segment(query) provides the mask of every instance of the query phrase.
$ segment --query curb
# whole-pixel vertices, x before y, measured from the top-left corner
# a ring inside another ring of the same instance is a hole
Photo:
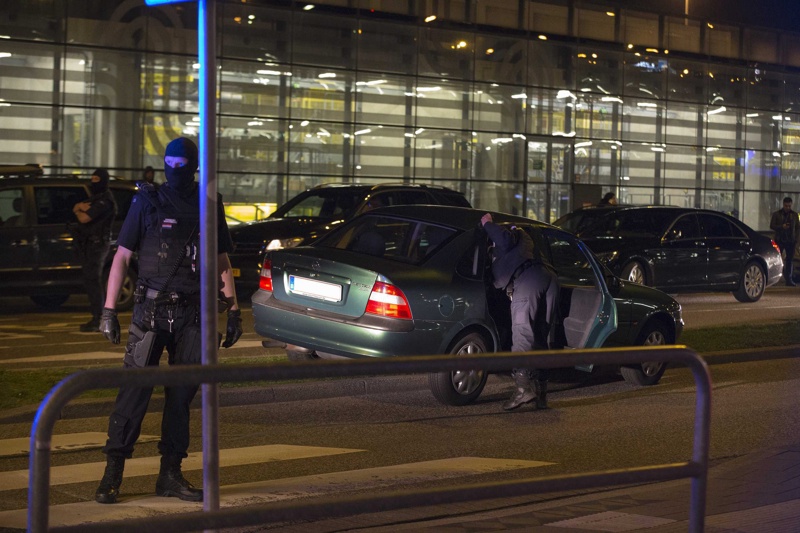
[[[428,388],[427,375],[409,375],[335,379],[316,381],[314,387],[308,386],[309,381],[259,387],[219,388],[219,406],[224,407],[252,405],[353,396],[423,390]],[[800,357],[800,344],[781,347],[768,347],[757,349],[722,351],[705,354],[701,354],[707,365],[740,363]],[[60,419],[73,419],[106,416],[112,412],[115,400],[111,398],[76,400],[66,405],[60,414]],[[39,406],[33,405],[8,410],[0,414],[0,423],[29,423],[33,421]],[[149,403],[148,412],[163,411],[164,395],[154,395]],[[190,407],[200,409],[202,402],[202,396],[198,393]]]

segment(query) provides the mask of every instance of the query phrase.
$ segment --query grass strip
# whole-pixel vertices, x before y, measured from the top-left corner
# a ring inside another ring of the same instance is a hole
[[[724,326],[685,330],[679,341],[701,354],[711,352],[739,349],[752,349],[800,344],[800,319],[776,323],[753,325]],[[60,381],[71,374],[90,367],[49,368],[16,370],[0,369],[0,390],[5,391],[0,397],[0,409],[10,409],[27,405],[35,405],[41,402],[45,395]],[[286,360],[284,355],[271,355],[259,357],[228,358],[221,360],[221,364],[270,364]],[[116,396],[116,389],[99,389],[85,392],[78,398],[103,398]],[[239,382],[219,384],[223,388],[232,388],[275,384],[271,382]]]

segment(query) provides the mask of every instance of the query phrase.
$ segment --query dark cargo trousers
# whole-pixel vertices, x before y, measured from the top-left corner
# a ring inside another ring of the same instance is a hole
[[[525,352],[535,350],[547,350],[549,346],[549,339],[553,325],[558,313],[558,304],[560,288],[556,274],[542,264],[535,263],[521,273],[514,283],[510,307],[512,326],[512,352]],[[542,380],[548,380],[548,374],[546,370],[539,371],[531,369],[530,376]]]
[[[154,322],[156,335],[147,366],[158,366],[163,350],[167,349],[170,365],[199,364],[201,356],[198,305],[185,306],[161,306],[154,309]],[[135,442],[140,434],[143,419],[146,413],[153,389],[122,387],[117,396],[114,411],[109,419],[108,440],[102,451],[111,456],[132,457]],[[165,387],[165,400],[161,428],[161,439],[158,444],[159,453],[166,456],[186,457],[189,444],[190,405],[198,390],[199,386]],[[153,305],[150,299],[135,305],[132,321],[145,330],[151,329],[150,321],[144,321],[146,306]],[[141,340],[134,333],[130,333],[123,362],[125,368],[135,368],[133,353],[134,347]]]

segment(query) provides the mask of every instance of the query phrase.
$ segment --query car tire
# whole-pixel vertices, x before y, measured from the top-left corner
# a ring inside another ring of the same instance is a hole
[[[633,366],[621,367],[620,372],[625,381],[631,384],[639,386],[649,386],[657,384],[665,372],[667,364],[664,362],[644,362],[639,365]],[[645,346],[656,346],[669,344],[671,342],[669,333],[665,325],[660,322],[652,322],[644,326],[636,345]]]
[[[31,300],[39,307],[46,310],[53,310],[57,309],[69,299],[69,295],[61,294],[50,294],[48,295],[34,295],[30,296]]]
[[[429,374],[429,386],[435,398],[442,404],[454,406],[461,406],[469,404],[475,401],[481,393],[487,381],[488,373],[482,370],[457,370],[459,371],[433,373]],[[452,346],[449,353],[453,355],[460,355],[484,353],[488,352],[486,339],[478,333],[473,332],[465,335],[458,339]]]
[[[738,289],[733,294],[738,301],[746,303],[757,302],[762,296],[766,287],[766,275],[762,266],[754,261],[747,263],[742,274]]]
[[[313,351],[286,350],[287,359],[292,362],[303,362],[320,359],[314,351]]]
[[[647,277],[644,265],[638,261],[632,261],[623,267],[620,278],[627,281],[643,285],[647,285]]]

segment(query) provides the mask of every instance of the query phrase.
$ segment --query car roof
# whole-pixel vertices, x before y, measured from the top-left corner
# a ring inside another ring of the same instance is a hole
[[[53,175],[12,175],[0,173],[0,187],[9,186],[42,185],[85,185],[89,183],[91,178],[91,174],[81,175],[75,174]],[[132,180],[115,176],[111,176],[109,180],[109,186],[113,188],[122,188],[137,189],[136,183]]]
[[[424,184],[411,184],[399,182],[397,183],[369,184],[355,183],[329,183],[317,185],[306,189],[306,191],[312,191],[322,189],[349,189],[377,191],[388,189],[404,188],[421,189],[425,189],[435,191],[445,191],[460,194],[464,194],[459,191],[444,186]]]
[[[366,215],[386,215],[410,218],[466,230],[476,227],[480,222],[482,216],[487,213],[491,213],[495,223],[511,223],[526,224],[534,226],[554,228],[550,224],[514,215],[472,208],[436,205],[399,205],[395,206],[377,208],[371,211]]]

